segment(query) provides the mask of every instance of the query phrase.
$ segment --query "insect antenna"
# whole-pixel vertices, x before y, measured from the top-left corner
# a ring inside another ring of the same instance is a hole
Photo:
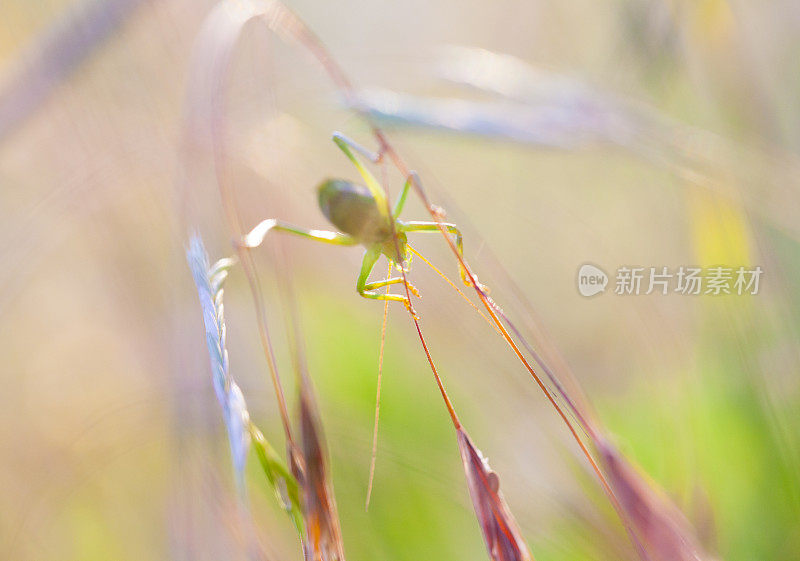
[[[389,300],[384,300],[384,305],[381,334],[376,390],[376,397],[374,421],[371,456],[368,483],[365,505],[365,510],[368,510],[370,502],[373,485],[376,464],[378,431],[379,422],[382,372],[384,353]],[[390,260],[387,269],[387,281],[391,276],[392,264]],[[390,288],[387,284],[386,293],[389,293]]]

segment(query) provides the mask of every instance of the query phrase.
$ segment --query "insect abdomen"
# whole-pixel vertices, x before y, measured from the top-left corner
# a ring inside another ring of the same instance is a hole
[[[389,237],[391,230],[377,207],[376,201],[366,187],[339,179],[329,179],[320,184],[318,188],[319,205],[321,210],[326,217],[336,228],[362,242],[371,242],[382,241]]]

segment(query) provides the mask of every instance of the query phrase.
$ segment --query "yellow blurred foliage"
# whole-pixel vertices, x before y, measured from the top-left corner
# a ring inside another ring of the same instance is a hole
[[[690,188],[688,198],[694,250],[700,266],[707,267],[719,265],[732,266],[746,266],[751,264],[751,250],[749,229],[746,217],[739,206],[731,200],[707,191]]]

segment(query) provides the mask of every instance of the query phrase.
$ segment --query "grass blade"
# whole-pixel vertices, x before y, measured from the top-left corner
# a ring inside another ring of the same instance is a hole
[[[275,494],[278,501],[292,520],[302,540],[304,533],[304,524],[302,514],[302,508],[299,485],[296,479],[289,471],[285,464],[276,451],[266,440],[261,432],[255,425],[251,423],[249,429],[255,451],[267,479]]]
[[[479,522],[490,558],[494,561],[533,561],[533,557],[522,538],[521,533],[499,489],[499,478],[490,468],[487,461],[473,443],[463,428],[459,427],[457,431],[457,439],[475,512]]]
[[[143,0],[85,0],[61,15],[20,52],[12,70],[5,75],[0,90],[0,144],[4,141],[40,108],[58,86],[65,80],[118,30],[135,11],[143,4]]]
[[[332,481],[330,477],[324,437],[315,401],[308,377],[304,375],[300,377],[300,435],[301,457],[293,465],[295,469],[303,473],[295,474],[301,486],[303,499],[303,511],[306,531],[305,548],[305,559],[315,561],[345,561],[344,550]]]
[[[596,445],[602,463],[614,489],[619,502],[626,512],[630,521],[644,543],[651,558],[655,561],[696,561],[710,558],[699,546],[688,523],[682,514],[669,499],[661,494],[656,486],[652,483],[623,456],[612,443],[604,439],[597,439]]]

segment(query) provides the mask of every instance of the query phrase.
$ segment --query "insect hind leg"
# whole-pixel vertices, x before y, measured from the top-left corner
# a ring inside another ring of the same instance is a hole
[[[343,144],[354,150],[362,155],[373,163],[380,163],[384,155],[383,151],[372,151],[341,133],[342,132],[335,131],[332,135],[332,139],[341,147]]]

